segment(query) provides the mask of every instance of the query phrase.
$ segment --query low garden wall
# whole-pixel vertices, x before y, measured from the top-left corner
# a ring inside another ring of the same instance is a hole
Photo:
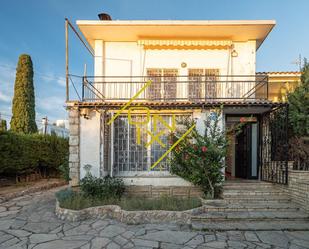
[[[58,201],[57,201],[55,210],[57,217],[63,220],[78,221],[87,219],[92,218],[112,218],[124,223],[131,224],[155,223],[168,222],[180,224],[191,224],[191,216],[196,215],[202,212],[204,208],[202,206],[194,209],[183,211],[170,211],[158,210],[136,211],[128,211],[121,209],[121,207],[117,205],[109,205],[94,207],[87,208],[80,210],[73,210],[61,208]]]
[[[289,163],[289,170],[288,185],[286,189],[287,192],[291,198],[293,202],[297,204],[304,210],[308,212],[309,212],[309,171],[299,170],[293,170],[293,162]]]

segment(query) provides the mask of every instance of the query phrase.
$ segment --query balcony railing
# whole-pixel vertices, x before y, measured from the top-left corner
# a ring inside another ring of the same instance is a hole
[[[114,102],[121,101],[128,101],[151,79],[151,84],[137,96],[136,101],[152,101],[156,102],[163,101],[184,101],[199,102],[215,100],[220,101],[224,101],[233,100],[237,101],[256,100],[268,100],[268,77],[263,75],[253,76],[244,75],[238,76],[220,76],[167,76],[134,77],[114,76],[82,77],[82,100],[87,102],[100,101]]]

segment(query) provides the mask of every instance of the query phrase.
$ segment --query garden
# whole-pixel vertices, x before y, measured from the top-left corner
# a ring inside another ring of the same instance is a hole
[[[76,189],[69,188],[62,190],[56,193],[57,200],[59,201],[60,207],[75,210],[79,210],[90,207],[109,205],[118,205],[123,209],[128,211],[139,210],[158,210],[181,211],[192,209],[201,206],[201,200],[198,198],[181,198],[166,196],[164,195],[159,198],[133,197],[127,196],[125,192],[125,186],[122,179],[107,176],[103,178],[97,178],[89,174],[81,180],[80,187]]]

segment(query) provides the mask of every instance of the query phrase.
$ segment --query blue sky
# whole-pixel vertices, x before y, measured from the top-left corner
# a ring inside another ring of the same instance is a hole
[[[153,1],[141,0],[94,0],[90,1],[80,0],[12,0],[1,2],[0,15],[0,112],[10,115],[15,75],[15,70],[18,57],[21,53],[27,53],[31,55],[34,64],[37,120],[46,115],[52,120],[67,118],[64,106],[65,91],[64,82],[64,18],[68,17],[72,22],[78,19],[97,19],[98,12],[107,12],[115,19],[179,19],[197,20],[236,19],[274,19],[278,22],[275,28],[258,51],[257,60],[257,71],[266,71],[297,70],[297,65],[290,63],[299,57],[299,53],[304,57],[309,57],[309,20],[308,16],[309,0],[212,0],[157,0]],[[83,63],[92,65],[84,50],[80,56],[71,57],[71,68],[73,73],[82,74]],[[72,55],[81,50],[77,42],[72,42]]]

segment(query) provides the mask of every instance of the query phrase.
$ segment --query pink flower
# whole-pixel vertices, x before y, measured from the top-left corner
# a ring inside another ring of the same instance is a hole
[[[202,146],[202,152],[206,152],[207,151],[207,147],[206,146]]]
[[[243,123],[247,120],[243,117],[241,117],[240,120],[241,123]]]

